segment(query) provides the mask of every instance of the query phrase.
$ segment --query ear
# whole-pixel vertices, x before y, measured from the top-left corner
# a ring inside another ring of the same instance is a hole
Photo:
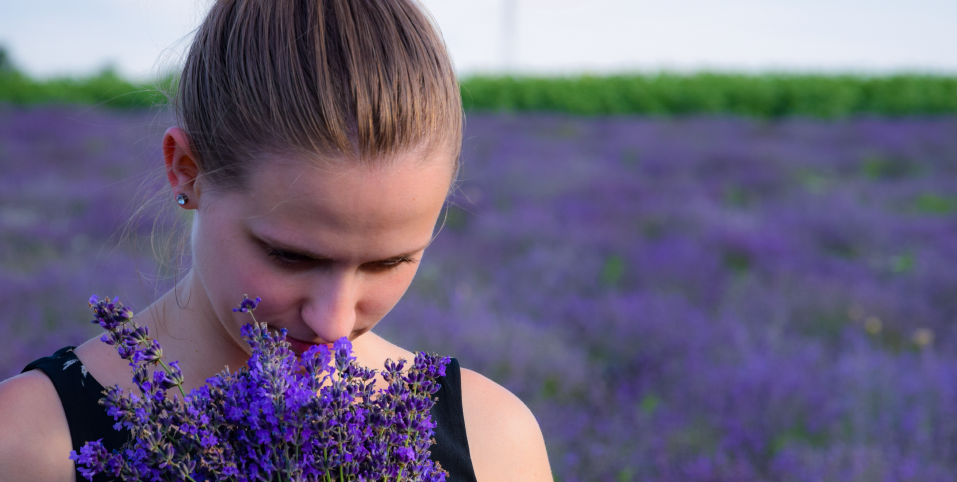
[[[184,131],[178,127],[171,127],[166,132],[163,139],[163,153],[167,176],[174,195],[182,193],[186,195],[188,199],[183,207],[187,209],[197,209],[200,196],[200,183],[196,181],[200,171],[189,145],[189,140]]]

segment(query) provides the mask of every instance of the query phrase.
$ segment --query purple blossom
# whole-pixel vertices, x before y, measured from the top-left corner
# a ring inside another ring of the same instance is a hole
[[[246,366],[234,374],[224,371],[180,399],[165,393],[173,387],[181,388],[182,376],[177,362],[163,363],[161,346],[131,320],[122,316],[126,309],[117,301],[91,299],[98,319],[118,319],[105,340],[132,362],[133,380],[142,395],[126,394],[118,387],[109,388],[101,402],[117,423],[116,427],[129,429],[134,437],[121,453],[108,454],[99,442],[91,442],[70,457],[83,467],[80,472],[89,479],[98,472],[117,475],[124,480],[295,480],[331,477],[348,480],[444,481],[445,474],[428,457],[434,426],[429,415],[438,387],[434,378],[443,371],[448,358],[418,352],[410,370],[403,370],[405,363],[388,361],[383,376],[389,385],[386,389],[374,390],[375,370],[358,366],[348,339],[337,340],[332,350],[323,345],[312,348],[299,358],[290,350],[285,331],[271,332],[264,323],[244,324],[240,333],[253,350]],[[260,300],[244,299],[240,310],[253,311]],[[149,367],[160,367],[150,374]]]
[[[239,308],[233,308],[233,312],[248,312],[255,309],[261,301],[261,298],[258,297],[253,300],[244,295],[244,297],[239,306]]]

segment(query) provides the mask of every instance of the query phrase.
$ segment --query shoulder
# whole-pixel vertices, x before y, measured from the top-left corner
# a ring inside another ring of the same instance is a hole
[[[365,366],[381,370],[386,359],[391,359],[395,361],[402,359],[409,361],[415,359],[415,354],[390,342],[373,332],[370,332],[353,341],[353,353],[361,364]]]
[[[39,481],[75,481],[74,463],[67,457],[72,448],[69,429],[59,397],[50,379],[39,370],[33,370],[0,383],[0,435],[0,478],[0,482]]]
[[[520,399],[503,387],[476,372],[462,368],[461,373],[463,407],[470,454],[478,481],[553,481],[541,430],[533,414]]]

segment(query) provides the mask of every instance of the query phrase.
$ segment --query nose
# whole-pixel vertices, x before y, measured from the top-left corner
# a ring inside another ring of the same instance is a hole
[[[347,337],[354,329],[356,324],[357,280],[354,273],[343,272],[330,272],[312,286],[306,301],[302,306],[301,315],[306,325],[310,327],[323,342],[333,342],[342,337]]]

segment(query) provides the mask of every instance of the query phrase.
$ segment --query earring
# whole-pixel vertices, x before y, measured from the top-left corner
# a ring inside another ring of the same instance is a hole
[[[179,205],[185,205],[188,200],[187,196],[183,193],[181,193],[176,196],[176,200]]]

